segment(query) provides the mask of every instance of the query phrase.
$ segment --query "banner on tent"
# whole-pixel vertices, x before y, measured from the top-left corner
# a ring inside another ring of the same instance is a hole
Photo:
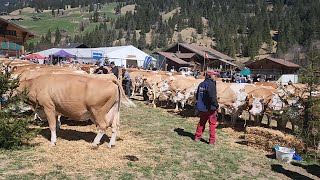
[[[103,53],[101,52],[92,52],[92,58],[94,59],[98,59],[98,60],[103,58]]]
[[[148,69],[147,68],[149,65],[152,59],[152,57],[150,56],[146,56],[143,64],[144,69]]]

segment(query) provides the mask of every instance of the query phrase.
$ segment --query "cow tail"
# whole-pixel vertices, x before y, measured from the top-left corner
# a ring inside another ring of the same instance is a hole
[[[121,84],[120,83],[118,80],[113,80],[114,83],[118,86],[119,94],[119,100],[124,106],[129,107],[136,107],[136,105],[126,96]],[[121,102],[120,100],[121,98]]]

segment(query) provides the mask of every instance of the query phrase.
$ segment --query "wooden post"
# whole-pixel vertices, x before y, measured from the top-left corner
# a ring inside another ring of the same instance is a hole
[[[205,56],[204,58],[203,71],[204,73],[205,71],[205,63],[206,65]]]

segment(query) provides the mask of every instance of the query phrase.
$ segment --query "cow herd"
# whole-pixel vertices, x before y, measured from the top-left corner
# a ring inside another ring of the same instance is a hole
[[[307,84],[292,84],[283,86],[274,82],[259,82],[254,84],[240,83],[229,83],[223,82],[218,77],[216,81],[219,106],[223,121],[225,118],[225,113],[229,114],[231,118],[230,125],[234,126],[238,118],[242,116],[243,111],[248,111],[250,120],[253,116],[255,126],[260,126],[264,116],[266,116],[268,121],[267,126],[270,127],[271,119],[277,120],[277,127],[282,130],[286,128],[288,121],[297,119],[302,113],[304,109],[304,100],[309,96]],[[187,76],[180,74],[174,74],[167,72],[157,72],[129,69],[130,75],[132,82],[132,96],[138,95],[143,95],[143,91],[147,96],[147,100],[151,101],[155,108],[161,101],[161,104],[165,103],[167,105],[174,104],[174,111],[179,111],[188,105],[195,108],[196,98],[196,93],[198,85],[204,80],[203,78],[197,79],[191,76]],[[312,95],[316,96],[319,95],[319,88]],[[282,118],[284,113],[288,114],[290,118]],[[292,127],[294,131],[295,121],[291,121]]]
[[[121,78],[117,79],[113,74],[92,74],[96,66],[82,65],[76,67],[72,65],[64,66],[54,66],[34,64],[23,61],[16,61],[0,60],[2,64],[0,72],[11,71],[11,78],[14,79],[19,77],[20,85],[17,89],[18,92],[28,89],[28,102],[32,110],[36,112],[35,118],[47,119],[51,133],[51,145],[55,145],[56,141],[56,129],[57,123],[61,116],[75,120],[83,121],[91,119],[97,126],[98,133],[93,142],[94,148],[98,145],[107,128],[111,126],[112,132],[112,136],[108,146],[110,147],[115,144],[116,136],[120,127],[119,113],[120,103],[130,107],[136,106],[124,93],[121,83]],[[217,78],[216,84],[219,107],[223,119],[225,118],[225,114],[229,114],[231,118],[230,124],[234,126],[238,118],[242,115],[243,111],[248,111],[250,115],[254,118],[255,125],[259,126],[264,116],[268,119],[268,126],[270,126],[271,119],[276,119],[278,129],[284,129],[287,124],[288,118],[283,119],[281,115],[290,109],[294,109],[289,119],[295,119],[304,111],[303,100],[309,96],[307,92],[308,87],[303,84],[294,84],[283,86],[273,82],[262,82],[254,84],[238,83],[226,83]],[[150,101],[154,107],[164,103],[168,106],[174,103],[174,111],[179,111],[188,105],[194,107],[196,100],[196,93],[198,85],[204,80],[203,78],[197,79],[192,76],[187,76],[177,73],[172,73],[160,71],[150,71],[134,69],[127,69],[130,75],[132,87],[132,98],[139,95],[144,96],[145,100]],[[294,129],[294,121],[292,121],[293,127]]]

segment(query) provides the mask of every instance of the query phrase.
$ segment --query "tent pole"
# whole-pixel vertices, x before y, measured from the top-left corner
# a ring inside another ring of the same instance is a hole
[[[203,68],[203,73],[205,71],[205,67],[206,61],[205,60],[206,60],[204,56],[204,63]]]

